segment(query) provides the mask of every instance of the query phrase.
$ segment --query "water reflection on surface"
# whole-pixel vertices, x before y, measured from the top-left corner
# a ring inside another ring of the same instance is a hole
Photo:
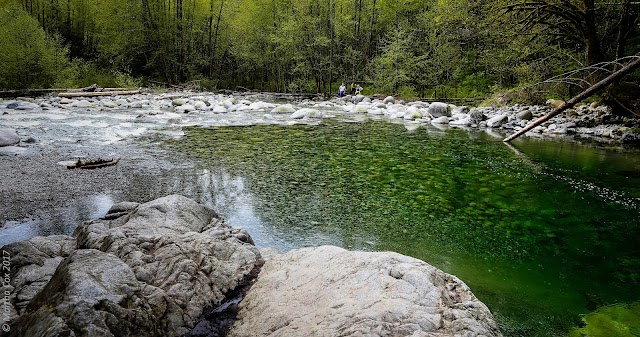
[[[321,228],[315,228],[313,222],[294,227],[287,227],[276,219],[266,220],[256,212],[256,204],[261,204],[246,186],[244,177],[231,174],[222,168],[206,169],[190,167],[191,168],[175,168],[148,173],[142,176],[129,177],[130,188],[123,190],[115,190],[86,197],[74,198],[61,208],[42,210],[26,219],[6,221],[0,229],[0,246],[38,236],[55,235],[71,235],[77,226],[85,221],[101,218],[114,203],[122,201],[144,202],[170,194],[181,194],[217,211],[231,226],[244,228],[248,230],[258,247],[271,247],[281,251],[286,251],[294,248],[324,244],[342,245],[342,240],[336,231],[328,232]]]
[[[87,198],[80,198],[75,200],[61,208],[44,211],[30,218],[18,221],[14,220],[5,222],[3,227],[0,230],[0,246],[17,241],[26,240],[36,236],[42,236],[62,234],[70,235],[80,223],[86,220],[96,219],[105,215],[114,202],[111,195],[105,194],[101,194],[91,196]]]
[[[264,203],[264,199],[259,201],[246,185],[246,179],[242,176],[230,174],[227,170],[220,168],[214,169],[201,169],[183,170],[178,174],[172,176],[166,190],[161,194],[180,193],[192,198],[200,203],[217,211],[232,227],[240,227],[248,230],[258,248],[269,247],[282,251],[287,251],[294,248],[324,244],[343,245],[340,236],[335,232],[328,232],[320,228],[316,228],[311,224],[289,227],[275,219],[267,219],[258,213],[257,208]]]

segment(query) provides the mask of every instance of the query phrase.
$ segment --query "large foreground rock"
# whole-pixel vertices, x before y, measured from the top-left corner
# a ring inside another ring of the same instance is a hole
[[[460,280],[416,259],[394,253],[375,253],[353,252],[330,246],[292,251],[284,255],[274,254],[255,279],[264,262],[246,231],[229,227],[214,211],[182,196],[172,195],[142,204],[122,203],[113,206],[104,219],[82,223],[72,237],[64,236],[37,237],[2,247],[12,257],[9,283],[3,286],[1,323],[10,326],[10,336],[286,336],[488,336],[501,336],[489,311]],[[237,302],[254,280],[255,282],[238,307]]]
[[[317,248],[296,250],[283,255],[273,257],[266,262],[257,281],[249,291],[241,304],[238,318],[228,335],[234,337],[279,336],[430,336],[502,336],[488,308],[476,298],[462,281],[431,266],[422,261],[395,253],[350,252],[336,247],[325,246]]]
[[[3,248],[14,256],[9,299],[10,318],[2,322],[11,325],[11,335],[18,336],[180,336],[188,333],[199,320],[206,308],[219,306],[233,290],[248,283],[262,264],[261,256],[246,232],[229,227],[214,211],[182,196],[172,195],[137,206],[114,220],[100,220],[87,222],[78,227],[73,238],[61,236],[33,239],[8,245]],[[129,207],[121,207],[113,211],[125,210]]]

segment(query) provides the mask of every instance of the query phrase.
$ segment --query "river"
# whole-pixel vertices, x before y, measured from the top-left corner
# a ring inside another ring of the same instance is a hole
[[[61,159],[97,155],[122,156],[122,173],[113,168],[103,168],[103,175],[121,176],[121,182],[96,184],[80,196],[67,195],[63,203],[11,218],[6,216],[0,232],[0,245],[42,234],[70,234],[81,221],[103,216],[112,203],[125,200],[144,201],[172,193],[184,194],[219,211],[233,226],[247,228],[259,247],[272,247],[284,251],[300,247],[330,244],[352,249],[372,251],[389,250],[419,258],[464,280],[480,300],[488,305],[506,336],[562,336],[581,324],[581,315],[605,312],[608,308],[635,307],[640,296],[640,174],[639,151],[547,139],[519,139],[509,146],[501,142],[502,134],[401,123],[376,116],[343,114],[324,106],[325,118],[312,118],[297,122],[286,117],[250,111],[222,114],[207,113],[176,115],[165,103],[146,108],[94,109],[58,109],[1,116],[0,124],[34,136],[40,142],[10,150],[18,156],[0,156],[2,161],[56,152]],[[14,194],[2,197],[17,204],[4,205],[6,211],[21,208]],[[61,165],[57,165],[61,180],[70,175]],[[34,194],[51,193],[45,189]]]

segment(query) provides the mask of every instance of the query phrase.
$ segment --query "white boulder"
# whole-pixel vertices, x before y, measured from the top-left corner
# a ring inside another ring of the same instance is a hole
[[[203,110],[201,111],[208,110],[208,105],[203,101],[199,100],[195,102],[194,102],[193,106],[198,110]]]
[[[428,111],[434,118],[436,117],[447,116],[451,116],[451,112],[450,105],[445,103],[439,102],[434,102],[429,105]]]
[[[300,119],[306,117],[322,117],[322,113],[318,110],[310,108],[302,108],[293,113],[290,117],[290,118],[295,119]]]
[[[181,106],[186,104],[187,102],[187,100],[182,98],[172,99],[172,105],[177,106]]]
[[[2,128],[1,130],[0,128],[0,147],[3,146],[8,146],[20,143],[20,139],[15,129]]]
[[[196,107],[190,104],[184,104],[186,105],[177,106],[175,107],[175,111],[178,112],[186,113],[194,111],[196,111]]]
[[[215,113],[226,113],[228,109],[223,106],[217,105],[219,106],[215,106],[212,111]]]
[[[293,105],[289,104],[285,104],[274,107],[271,111],[271,113],[292,113],[296,111],[295,107]]]
[[[421,112],[418,107],[412,106],[410,107],[409,107],[405,113],[404,112],[403,118],[407,120],[414,119],[419,119],[423,117],[423,116]]]
[[[502,125],[506,122],[508,121],[508,115],[498,115],[491,118],[486,121],[487,125],[487,127],[492,128],[500,127]]]
[[[358,104],[353,108],[352,112],[357,113],[368,113],[369,111],[369,107],[368,105],[364,105]]]
[[[475,297],[467,285],[457,278],[417,259],[391,252],[351,252],[337,247],[324,246],[295,250],[268,258],[260,273],[257,282],[252,286],[239,306],[237,319],[227,335],[231,337],[277,336],[452,336],[474,336],[497,337],[502,336],[489,309]]]

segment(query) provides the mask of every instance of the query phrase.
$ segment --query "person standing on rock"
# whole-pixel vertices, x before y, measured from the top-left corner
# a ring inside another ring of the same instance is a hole
[[[356,87],[355,83],[351,82],[353,83],[351,84],[350,89],[351,95],[355,95],[356,91]]]
[[[344,97],[346,93],[346,87],[344,83],[342,83],[339,88],[339,97]]]
[[[362,87],[358,84],[356,84],[355,95],[357,95],[361,93],[363,89],[363,87]]]

